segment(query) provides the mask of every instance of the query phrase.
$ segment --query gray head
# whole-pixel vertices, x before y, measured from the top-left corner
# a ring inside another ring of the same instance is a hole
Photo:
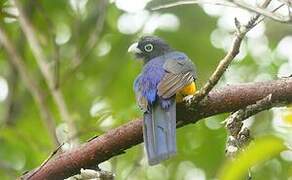
[[[165,54],[169,52],[174,51],[172,49],[165,41],[158,37],[154,36],[144,36],[140,38],[138,42],[134,43],[129,47],[128,52],[132,52],[137,56],[135,57],[140,58],[144,60],[144,62],[148,62],[150,60],[154,58]]]

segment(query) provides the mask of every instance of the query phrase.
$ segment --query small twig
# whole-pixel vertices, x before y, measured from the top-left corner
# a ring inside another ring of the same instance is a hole
[[[37,9],[44,19],[44,21],[46,24],[47,29],[49,36],[49,40],[53,46],[52,57],[54,72],[54,88],[56,88],[56,90],[59,86],[60,74],[60,49],[59,45],[55,42],[56,34],[53,28],[54,26],[45,9],[42,4],[39,0],[35,0],[37,1],[33,1],[34,4]]]
[[[239,21],[235,17],[234,21],[236,29],[235,37],[234,39],[231,47],[223,59],[221,60],[213,73],[206,84],[201,88],[201,90],[196,93],[192,99],[191,104],[193,105],[197,105],[201,100],[205,98],[218,82],[233,60],[239,52],[240,47],[241,43],[247,32],[249,32],[256,25],[256,21],[259,19],[260,15],[256,15],[250,19],[246,26],[242,26]],[[272,0],[266,0],[261,6],[262,8],[266,8]]]
[[[290,15],[288,17],[277,15],[264,9],[261,7],[255,7],[245,3],[240,0],[226,1],[223,0],[219,1],[199,0],[188,0],[184,1],[180,1],[166,4],[152,8],[150,9],[152,10],[156,10],[174,7],[176,6],[192,4],[208,4],[224,6],[229,7],[239,8],[244,9],[257,14],[262,15],[271,19],[278,22],[285,23],[292,23],[292,19]],[[286,3],[288,8],[290,7],[290,0]],[[290,8],[289,11],[290,13]]]
[[[238,152],[238,151],[243,150],[243,149],[249,142],[251,137],[250,132],[250,131],[247,127],[243,127],[243,121],[252,116],[262,111],[267,110],[275,106],[277,106],[276,102],[273,102],[272,98],[272,94],[271,94],[266,97],[261,100],[260,100],[255,103],[237,111],[229,116],[225,121],[229,136],[228,135],[226,146],[226,155],[231,158],[233,159]],[[248,174],[248,179],[251,179],[251,175],[250,170]]]
[[[150,9],[154,11],[157,10],[164,9],[173,7],[182,5],[197,4],[206,4],[217,5],[231,7],[238,7],[236,6],[232,3],[227,1],[217,0],[184,0],[182,1],[174,2],[158,6],[157,6]]]
[[[228,118],[227,124],[230,124],[233,120],[238,121],[236,122],[242,121],[248,118],[249,117],[254,115],[264,110],[270,109],[272,107],[276,105],[276,102],[273,102],[272,99],[272,94],[269,95],[261,100],[255,103],[237,111],[230,116],[230,118]]]
[[[286,4],[282,4],[280,5],[271,11],[273,12],[277,11],[279,9],[285,5]],[[254,26],[256,26],[261,22],[264,20],[265,20],[266,17],[263,17],[255,23]]]
[[[107,10],[108,0],[101,0],[98,7],[99,7],[98,12],[99,10],[97,21],[96,19],[96,23],[95,28],[89,36],[89,37],[86,44],[85,51],[85,52],[81,58],[84,59],[89,55],[99,41],[100,37],[101,34],[104,26],[106,15]]]
[[[84,53],[82,54],[78,53],[77,58],[74,65],[73,65],[72,69],[71,69],[63,75],[63,81],[60,82],[60,86],[67,82],[67,79],[73,75],[79,68],[90,54],[94,48],[95,48],[98,43],[100,39],[101,34],[105,23],[106,14],[107,10],[108,0],[101,0],[98,7],[99,7],[99,11],[98,16],[96,20],[96,23],[95,28],[89,36],[84,49],[83,51]]]
[[[277,0],[283,3],[287,4],[287,6],[291,7],[292,4],[292,0]]]
[[[239,7],[247,10],[251,12],[258,13],[256,14],[262,15],[271,19],[278,22],[285,23],[292,23],[291,19],[289,17],[285,17],[283,16],[277,15],[271,12],[266,10],[261,7],[255,7],[245,3],[242,1],[237,0],[233,0],[233,3]]]
[[[201,90],[197,92],[193,98],[192,103],[194,105],[198,104],[201,100],[205,98],[207,95],[218,82],[228,67],[235,57],[239,52],[240,46],[243,38],[246,32],[245,31],[241,31],[239,27],[238,28],[239,23],[235,17],[235,25],[237,28],[237,32],[230,49],[223,59],[220,61],[216,69],[211,76],[208,81],[202,88]]]
[[[53,158],[54,155],[57,154],[64,144],[63,142],[62,144],[61,144],[49,155],[47,159],[43,161],[43,162],[38,168],[34,170],[35,171],[31,173],[26,179],[29,180],[30,178],[31,177],[39,171],[48,163],[51,158]]]

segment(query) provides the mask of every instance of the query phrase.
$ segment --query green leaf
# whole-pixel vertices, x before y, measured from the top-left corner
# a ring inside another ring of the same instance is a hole
[[[272,158],[273,156],[277,155],[282,151],[286,149],[286,147],[281,139],[277,137],[273,136],[265,136],[267,137],[263,137],[256,140],[247,147],[245,151],[240,152],[234,160],[229,160],[225,162],[223,166],[219,172],[218,179],[221,180],[233,180],[238,179],[236,180],[243,178],[245,174],[247,174],[249,168],[250,168],[255,165]]]

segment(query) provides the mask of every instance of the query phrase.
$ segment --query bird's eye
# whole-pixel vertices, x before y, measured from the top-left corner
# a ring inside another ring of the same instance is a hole
[[[145,51],[147,52],[151,52],[153,49],[153,45],[152,44],[148,44],[144,46]]]

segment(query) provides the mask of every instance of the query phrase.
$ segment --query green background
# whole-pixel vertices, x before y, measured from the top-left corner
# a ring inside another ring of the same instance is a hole
[[[138,38],[144,32],[140,30],[132,34],[124,34],[119,31],[118,24],[119,17],[126,12],[118,8],[115,3],[110,3],[106,9],[105,23],[96,46],[84,59],[81,66],[75,71],[71,71],[77,56],[86,52],[86,43],[95,28],[95,24],[100,12],[100,2],[95,0],[86,1],[84,12],[74,11],[69,1],[49,0],[38,1],[30,0],[22,0],[22,4],[37,31],[37,36],[51,64],[53,64],[54,42],[55,37],[59,33],[64,33],[64,27],[70,34],[69,40],[65,44],[57,45],[60,59],[59,70],[60,87],[63,93],[71,115],[78,130],[78,138],[83,142],[95,135],[100,135],[108,130],[140,117],[141,113],[136,105],[132,85],[136,75],[140,72],[142,64],[127,52],[128,46]],[[115,173],[117,179],[176,179],[181,180],[196,179],[214,179],[225,162],[225,145],[227,134],[223,124],[219,123],[229,115],[224,114],[202,120],[197,123],[182,128],[177,131],[178,152],[177,156],[154,167],[147,166],[142,144],[127,150],[125,154],[112,158],[109,162],[102,164],[101,168]],[[22,173],[39,165],[55,148],[46,128],[42,123],[37,106],[18,75],[13,69],[3,47],[0,46],[0,77],[6,79],[9,85],[9,93],[12,97],[13,106],[12,112],[8,112],[8,99],[0,103],[0,179],[14,179]],[[197,66],[199,88],[204,84],[225,53],[224,49],[213,47],[211,40],[212,31],[220,29],[218,25],[218,17],[206,14],[201,7],[194,5],[187,5],[150,12],[160,14],[169,13],[174,14],[179,20],[180,24],[177,30],[173,31],[156,29],[155,34],[163,38],[175,49],[185,52]],[[279,68],[288,61],[287,57],[275,56],[278,44],[282,38],[292,34],[291,26],[268,21],[265,25],[266,32],[258,39],[265,39],[267,49],[264,53],[269,60],[264,57],[257,59],[251,53],[249,48],[245,48],[247,54],[243,59],[234,61],[220,82],[218,86],[254,81],[276,79]],[[23,58],[31,73],[38,82],[55,117],[57,126],[62,131],[63,123],[42,76],[26,39],[17,21],[7,22],[7,15],[1,14],[1,25],[6,31]],[[289,161],[277,154],[253,168],[253,176],[255,180],[285,180],[292,176],[291,157]],[[255,139],[262,136],[274,134],[284,135],[274,127],[275,111],[269,111],[256,115],[251,124],[252,135]],[[100,56],[100,49],[105,44],[111,48],[105,55]],[[1,1],[1,10],[6,9],[12,6],[6,1]],[[165,2],[164,1],[148,3],[148,8]],[[220,28],[222,32],[232,37],[233,32]],[[282,108],[278,110],[280,114],[287,110]],[[14,84],[9,83],[12,78],[16,79]],[[52,72],[58,69],[52,65]],[[247,47],[248,39],[243,42]],[[232,44],[229,39],[226,44]],[[233,17],[238,16],[234,12]],[[258,156],[254,154],[249,157]]]

